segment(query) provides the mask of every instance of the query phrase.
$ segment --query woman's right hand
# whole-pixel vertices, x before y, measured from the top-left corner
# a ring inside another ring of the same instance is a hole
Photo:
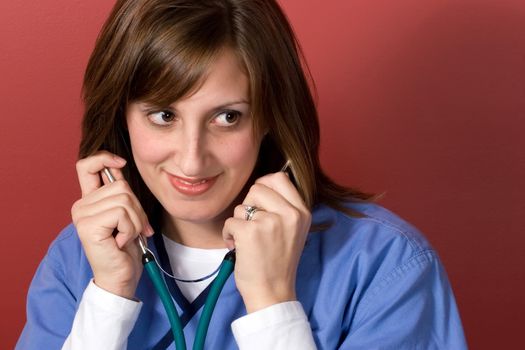
[[[77,161],[76,168],[83,198],[76,201],[72,208],[72,218],[80,239],[93,272],[95,285],[109,292],[130,299],[134,298],[136,288],[142,272],[141,255],[136,239],[139,234],[149,237],[153,234],[153,230],[143,209],[138,200],[125,180],[120,169],[125,166],[126,160],[106,151],[100,151],[93,155]],[[99,173],[106,167],[110,169],[116,181],[111,183],[103,176],[103,184]]]

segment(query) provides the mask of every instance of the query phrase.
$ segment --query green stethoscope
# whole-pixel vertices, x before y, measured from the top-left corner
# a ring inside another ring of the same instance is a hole
[[[158,266],[154,255],[146,246],[143,236],[139,235],[138,239],[140,248],[142,252],[142,262],[158,294],[165,309],[172,329],[175,345],[177,350],[186,350],[186,342],[181,322],[173,301]],[[218,274],[212,282],[197,329],[193,346],[193,350],[199,350],[203,349],[212,314],[220,294],[227,280],[233,271],[235,263],[235,249],[226,254],[218,270]],[[104,173],[110,182],[114,182],[115,179],[108,168],[104,168]]]
[[[143,250],[142,262],[165,308],[172,330],[176,347],[177,350],[186,350],[186,345],[185,338],[180,319],[170,294],[162,277],[154,257],[152,253],[144,247],[143,242],[139,244]],[[199,350],[203,349],[212,314],[220,294],[228,278],[234,270],[235,258],[235,251],[233,250],[226,254],[220,266],[218,274],[213,281],[205,303],[203,311],[199,321],[194,341],[193,348]]]

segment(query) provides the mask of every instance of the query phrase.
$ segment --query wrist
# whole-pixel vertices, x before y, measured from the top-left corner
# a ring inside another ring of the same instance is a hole
[[[110,293],[130,300],[136,300],[135,295],[136,285],[133,286],[128,284],[123,284],[107,283],[102,279],[98,279],[94,278],[93,283],[100,288]]]
[[[293,301],[297,300],[296,296],[295,291],[288,290],[278,291],[273,290],[269,291],[262,290],[258,290],[252,293],[247,293],[245,297],[243,294],[243,300],[248,314],[258,311],[273,305],[285,302]]]

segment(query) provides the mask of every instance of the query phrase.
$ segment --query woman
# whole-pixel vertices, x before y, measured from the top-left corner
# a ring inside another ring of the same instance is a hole
[[[28,295],[28,319],[17,348],[47,348],[162,349],[175,347],[166,316],[149,278],[143,276],[137,239],[141,233],[165,270],[186,281],[165,280],[178,306],[187,339],[191,343],[211,277],[200,280],[213,272],[229,249],[236,249],[235,277],[228,280],[215,311],[206,342],[208,348],[311,349],[382,348],[465,349],[460,320],[446,275],[436,253],[416,229],[381,207],[371,203],[372,196],[334,184],[320,169],[318,156],[319,134],[317,115],[292,30],[277,3],[266,0],[212,0],[208,1],[160,0],[118,0],[99,37],[87,68],[83,86],[85,111],[77,172],[83,196],[72,207],[73,225],[67,226],[54,242],[35,275]],[[108,167],[118,181],[111,183],[101,172]],[[279,171],[289,161],[289,174]]]

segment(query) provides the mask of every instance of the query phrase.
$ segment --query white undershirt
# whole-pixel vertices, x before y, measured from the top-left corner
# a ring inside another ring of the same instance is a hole
[[[208,275],[217,269],[221,263],[228,250],[227,248],[211,249],[206,249],[187,247],[176,242],[163,235],[166,251],[170,259],[170,265],[174,276],[179,279],[190,280],[195,280]],[[210,283],[217,274],[216,272],[212,277],[200,282],[185,282],[175,281],[182,293],[189,302],[194,301]]]
[[[71,331],[61,350],[76,350],[93,349],[122,350],[127,348],[127,339],[133,328],[140,312],[142,302],[133,301],[110,293],[98,287],[92,280],[84,292],[73,322]],[[309,350],[316,349],[309,323],[301,304],[297,301],[276,304],[242,317],[232,322],[231,328],[239,349]],[[218,267],[228,249],[203,249],[186,247],[163,236],[166,249],[174,275],[178,278],[187,279],[197,279],[207,275],[212,272]],[[188,301],[192,301],[206,288],[213,278],[209,278],[202,282],[192,283],[177,282],[179,288]]]

